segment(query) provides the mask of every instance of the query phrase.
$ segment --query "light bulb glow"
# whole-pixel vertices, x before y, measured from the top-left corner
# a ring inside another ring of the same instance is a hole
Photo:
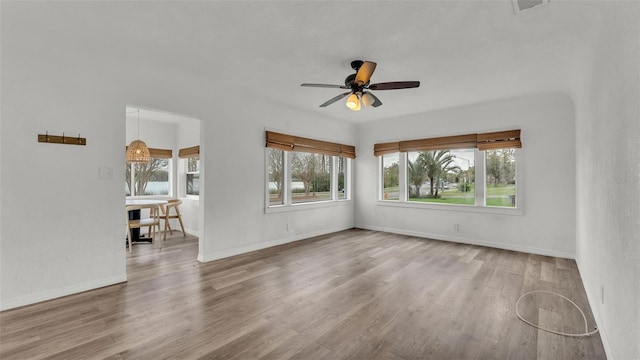
[[[346,106],[349,108],[353,110],[357,107],[359,107],[359,102],[358,98],[356,94],[351,94],[348,98],[346,102]]]

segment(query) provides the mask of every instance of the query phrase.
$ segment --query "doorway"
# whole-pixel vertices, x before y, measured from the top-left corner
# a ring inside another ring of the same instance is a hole
[[[167,234],[168,245],[177,245],[181,239],[186,243],[195,243],[194,261],[197,257],[203,228],[201,211],[202,177],[204,169],[200,160],[201,121],[190,116],[132,105],[127,105],[125,109],[126,115],[126,145],[130,144],[135,140],[142,140],[150,150],[150,161],[142,163],[126,163],[125,182],[125,192],[127,200],[150,200],[171,201],[175,199],[181,201],[178,206],[182,223],[177,218],[169,219],[169,224],[173,234]],[[162,256],[163,252],[159,247],[159,243],[155,238],[153,244],[140,241],[132,246],[132,254],[136,254],[136,247],[145,248],[144,255]],[[130,256],[127,250],[128,262]],[[177,213],[173,209],[172,214]]]

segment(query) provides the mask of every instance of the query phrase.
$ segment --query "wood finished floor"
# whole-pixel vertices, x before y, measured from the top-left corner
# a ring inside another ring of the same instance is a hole
[[[136,245],[128,259],[128,283],[108,287],[0,313],[0,359],[48,358],[53,359],[165,359],[436,359],[605,359],[600,335],[582,338],[562,337],[537,330],[516,319],[515,302],[522,293],[536,289],[555,291],[571,298],[587,313],[590,327],[594,323],[574,261],[378,232],[354,229],[204,264],[196,263],[197,239],[172,236],[163,250],[147,245]],[[528,318],[565,332],[583,332],[582,318],[568,304],[546,295],[534,295],[521,303],[521,312]]]

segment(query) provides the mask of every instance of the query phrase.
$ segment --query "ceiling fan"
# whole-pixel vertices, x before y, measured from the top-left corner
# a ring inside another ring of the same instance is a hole
[[[346,106],[351,110],[358,111],[361,109],[361,105],[377,107],[383,104],[370,90],[388,90],[412,88],[419,87],[420,81],[411,81],[389,82],[370,84],[370,79],[375,69],[377,64],[374,62],[358,60],[351,61],[351,67],[357,72],[346,77],[345,81],[345,85],[340,85],[318,84],[304,83],[300,86],[307,87],[336,88],[351,90],[331,99],[320,105],[320,107],[325,107],[347,96]]]

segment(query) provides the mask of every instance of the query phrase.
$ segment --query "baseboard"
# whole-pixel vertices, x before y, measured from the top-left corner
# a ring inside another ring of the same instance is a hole
[[[254,251],[268,248],[288,243],[302,240],[332,233],[350,229],[353,227],[351,225],[346,227],[340,227],[325,229],[320,231],[302,234],[298,234],[292,237],[274,240],[266,242],[256,243],[235,248],[222,250],[209,254],[198,254],[197,260],[201,262],[207,262],[221,259]]]
[[[593,298],[589,290],[591,288],[582,275],[581,267],[580,263],[576,257],[576,262],[580,276],[585,292],[587,296],[587,300],[597,326],[607,359],[615,359],[606,333],[603,326],[600,316],[598,308],[593,306],[592,304],[598,304],[598,300]]]
[[[461,237],[456,237],[439,234],[411,231],[399,229],[389,228],[359,224],[354,227],[364,229],[385,232],[431,239],[445,241],[468,244],[488,247],[521,252],[540,255],[571,259],[575,259],[575,254],[566,252],[544,249],[521,246],[480,240]]]
[[[126,274],[124,274],[106,278],[90,281],[61,288],[49,290],[5,300],[0,303],[0,311],[2,311],[24,306],[33,304],[66,296],[120,283],[128,281],[127,280]]]

